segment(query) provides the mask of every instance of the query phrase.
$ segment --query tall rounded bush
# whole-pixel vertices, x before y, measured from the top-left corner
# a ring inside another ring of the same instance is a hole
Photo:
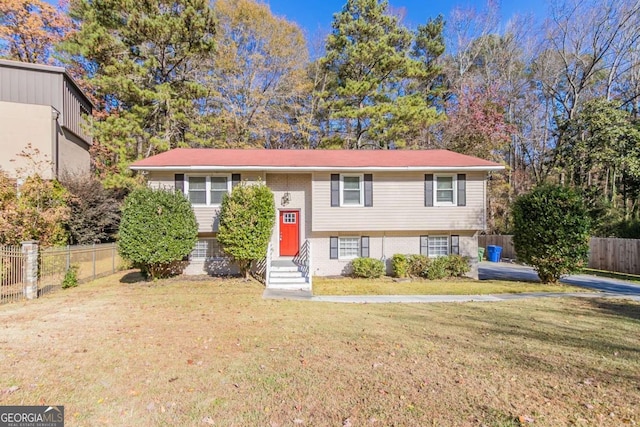
[[[561,276],[579,271],[586,264],[589,248],[590,226],[589,215],[582,197],[570,188],[553,185],[543,185],[516,199],[513,208],[514,234],[513,240],[518,259],[534,267],[543,283],[556,282]]]
[[[145,188],[135,189],[124,201],[119,231],[118,248],[119,252],[123,258],[132,262],[141,268],[142,272],[152,279],[171,273],[170,268],[172,264],[183,259],[193,250],[197,237],[197,222],[190,203],[182,193],[159,189]]]
[[[234,188],[231,194],[223,198],[219,218],[219,229],[217,237],[226,254],[230,255],[238,265],[242,274],[248,279],[251,262],[265,257],[275,222],[275,206],[273,192],[263,183],[249,185],[243,183]]]

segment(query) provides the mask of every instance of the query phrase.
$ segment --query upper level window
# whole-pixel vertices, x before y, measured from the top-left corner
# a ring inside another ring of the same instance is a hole
[[[363,202],[364,194],[362,186],[362,175],[343,175],[341,178],[342,191],[341,192],[341,205],[362,206]]]
[[[453,196],[454,192],[453,183],[453,177],[446,177],[442,176],[437,178],[436,182],[437,184],[437,191],[436,195],[437,199],[436,201],[442,203],[453,203]]]
[[[189,199],[192,204],[206,204],[207,195],[206,194],[206,177],[190,177],[188,183],[189,181],[188,189]]]
[[[435,205],[456,205],[456,181],[454,176],[440,176],[436,175],[434,180],[435,182]]]
[[[210,190],[210,204],[217,205],[221,204],[224,194],[227,194],[228,188],[228,181],[227,177],[211,177],[210,180],[211,185]]]
[[[191,203],[195,205],[206,205],[217,206],[221,204],[223,196],[229,192],[230,192],[230,179],[226,176],[190,176],[186,182],[186,186],[185,190]]]
[[[467,200],[467,183],[466,174],[443,174],[439,175],[429,174],[424,174],[424,207],[441,206],[466,206]]]

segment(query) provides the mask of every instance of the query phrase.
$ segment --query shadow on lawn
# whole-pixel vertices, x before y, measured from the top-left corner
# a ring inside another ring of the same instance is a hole
[[[634,303],[630,301],[622,300],[597,299],[589,300],[589,302],[593,307],[609,314],[621,317],[625,317],[636,320],[640,320],[640,304]]]
[[[143,282],[147,282],[147,281],[139,271],[134,271],[126,274],[120,278],[120,283],[132,284],[137,283]]]
[[[445,347],[451,345],[468,354],[494,354],[498,358],[510,361],[515,366],[525,367],[535,371],[556,374],[564,368],[584,375],[604,378],[613,375],[610,370],[593,365],[586,366],[583,361],[565,357],[559,365],[557,350],[566,349],[569,354],[586,352],[608,360],[614,355],[621,360],[637,360],[640,350],[634,343],[620,339],[620,332],[616,333],[608,328],[615,327],[615,316],[622,316],[634,319],[640,318],[640,305],[629,302],[610,300],[567,300],[561,305],[553,304],[531,308],[508,304],[471,304],[437,313],[437,327],[427,336],[437,346],[440,340]],[[433,313],[417,313],[396,316],[402,318],[402,324],[418,329],[424,327],[426,319],[432,320]],[[580,319],[592,316],[599,311],[603,317],[609,317],[601,322],[601,329],[583,326]],[[638,374],[631,371],[616,372],[617,377],[637,383],[640,379]],[[537,347],[548,350],[539,353]],[[465,332],[457,335],[456,330]]]

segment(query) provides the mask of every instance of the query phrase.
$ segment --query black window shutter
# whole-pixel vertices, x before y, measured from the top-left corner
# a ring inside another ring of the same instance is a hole
[[[331,207],[336,207],[340,206],[340,174],[331,174]]]
[[[184,186],[185,175],[183,174],[176,174],[174,175],[175,185],[175,191],[178,192],[184,193],[184,189],[185,185]]]
[[[240,184],[241,180],[241,174],[232,174],[232,188],[239,184]]]
[[[426,256],[428,256],[428,236],[420,236],[420,254]]]
[[[451,238],[451,248],[450,253],[452,254],[459,255],[459,235],[452,235]]]
[[[460,206],[466,206],[466,174],[458,174],[457,177],[457,205]]]
[[[373,194],[372,183],[373,179],[372,178],[372,174],[365,174],[364,177],[364,206],[367,207],[372,207],[373,205]]]
[[[338,237],[336,237],[332,236],[331,238],[330,236],[330,259],[338,259]]]
[[[434,197],[433,196],[433,184],[434,174],[425,174],[424,193],[424,206],[429,207],[433,206]]]
[[[362,257],[367,258],[370,256],[369,243],[369,237],[367,236],[361,236],[360,255]]]

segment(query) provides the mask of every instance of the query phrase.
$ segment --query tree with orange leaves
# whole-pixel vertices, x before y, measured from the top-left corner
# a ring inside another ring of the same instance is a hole
[[[46,63],[51,62],[51,56],[54,45],[61,41],[73,27],[72,21],[63,11],[61,5],[57,8],[41,0],[1,0],[0,5],[0,56],[10,59],[32,63]]]

